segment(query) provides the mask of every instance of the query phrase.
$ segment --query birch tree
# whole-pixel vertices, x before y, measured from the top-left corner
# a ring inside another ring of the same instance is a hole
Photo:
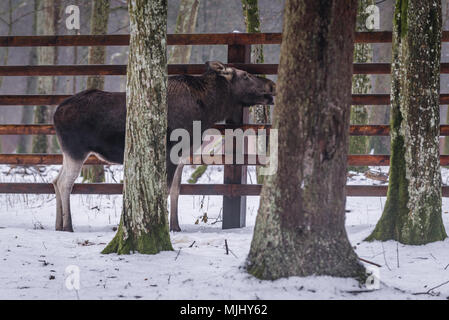
[[[102,253],[109,253],[128,254],[135,251],[146,254],[154,254],[164,250],[173,250],[170,241],[168,223],[167,199],[166,164],[167,100],[167,69],[166,50],[167,0],[131,0],[128,2],[130,21],[130,35],[129,58],[127,76],[127,109],[124,168],[124,176],[123,209],[120,224],[116,235]]]
[[[109,17],[109,0],[98,0],[92,2],[91,19],[91,34],[100,35],[107,34],[107,30]],[[85,166],[82,172],[83,180],[95,183],[104,182],[105,178],[104,167],[101,165],[94,165],[92,166]],[[106,60],[106,46],[90,46],[88,53],[88,64],[105,64]],[[87,89],[93,89],[104,90],[104,76],[95,75],[93,76],[88,76],[87,81]]]
[[[441,0],[422,1],[418,0],[396,0],[396,4],[393,25],[393,50],[391,96],[391,119],[390,123],[391,153],[389,183],[387,199],[382,216],[373,232],[366,240],[396,240],[405,244],[417,245],[445,239],[446,234],[442,220],[441,195],[441,179],[439,159],[439,124],[440,63],[442,30],[441,23]]]
[[[352,70],[357,0],[318,1],[314,0],[286,0],[284,16],[284,26],[277,83],[278,87],[273,127],[278,130],[278,172],[265,179],[261,196],[261,201],[247,263],[248,272],[262,279],[276,279],[281,277],[319,275],[364,278],[364,268],[360,263],[348,239],[345,227],[345,192],[349,130]]]

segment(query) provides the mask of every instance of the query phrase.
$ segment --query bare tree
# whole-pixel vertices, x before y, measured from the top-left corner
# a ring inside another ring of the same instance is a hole
[[[107,34],[107,30],[109,18],[109,0],[98,0],[92,2],[91,19],[91,34],[100,35]],[[82,171],[83,180],[86,181],[96,183],[105,181],[105,176],[104,167],[101,165],[94,165],[90,166],[85,166]],[[90,46],[88,53],[88,64],[105,64],[106,60],[106,46],[98,46],[94,47]],[[105,81],[104,76],[89,76],[87,79],[87,89],[93,89],[104,90],[104,83]]]
[[[130,27],[131,33],[127,80],[127,109],[124,172],[124,191],[123,210],[120,225],[116,235],[102,253],[109,253],[128,254],[135,251],[147,254],[154,254],[164,250],[173,250],[170,241],[168,224],[166,168],[167,99],[167,69],[166,46],[167,8],[166,0],[135,0],[129,2]]]
[[[352,90],[353,94],[366,94],[371,92],[371,81],[369,75],[358,74],[353,76],[352,85]],[[356,25],[356,31],[369,31],[366,27],[366,22],[368,15],[366,12],[367,7],[374,4],[374,0],[358,0],[358,11]],[[373,51],[372,44],[356,44],[354,51],[354,62],[361,63],[365,63],[372,62]],[[367,153],[368,143],[368,136],[354,136],[350,137],[349,150],[349,154],[363,154]],[[351,107],[351,124],[358,125],[364,125],[368,124],[368,108],[365,106],[355,105]],[[352,167],[351,170],[364,171],[367,167]]]
[[[37,10],[36,31],[37,35],[56,35],[55,28],[56,9],[54,0],[37,0]],[[38,65],[51,65],[55,64],[56,55],[56,51],[55,47],[38,47]],[[54,77],[48,76],[41,76],[38,78],[37,91],[38,94],[50,94],[54,93],[55,85]],[[51,123],[51,109],[47,106],[35,106],[34,122],[37,124],[42,124]],[[33,137],[32,153],[44,153],[48,152],[50,147],[49,140],[45,135],[39,135]]]
[[[181,0],[176,23],[175,33],[179,34],[186,33],[194,33],[196,25],[200,0]],[[173,46],[170,52],[169,63],[172,64],[185,64],[189,63],[191,54],[192,46]]]

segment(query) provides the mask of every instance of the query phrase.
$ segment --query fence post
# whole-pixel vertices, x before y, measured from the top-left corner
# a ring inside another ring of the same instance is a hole
[[[222,229],[238,228],[245,227],[246,223],[246,196],[235,196],[233,197],[223,196],[223,218]],[[247,167],[243,165],[230,165],[228,166],[224,166],[224,184],[246,184],[247,180]],[[251,53],[251,45],[234,45],[228,45],[228,63],[250,63]],[[231,119],[226,120],[226,124],[243,124],[248,122],[249,118],[249,112],[248,108],[244,108],[239,116],[233,119],[240,119],[237,123]]]

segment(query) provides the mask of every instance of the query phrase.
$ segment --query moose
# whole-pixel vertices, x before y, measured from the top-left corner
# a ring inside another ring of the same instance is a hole
[[[126,107],[126,94],[108,92],[93,89],[83,91],[63,101],[57,108],[54,114],[54,124],[56,133],[63,155],[63,166],[53,183],[56,196],[56,230],[73,232],[70,205],[70,195],[75,181],[79,175],[85,160],[92,154],[111,164],[123,164],[124,158]],[[167,98],[168,110],[167,137],[177,128],[183,128],[192,135],[193,121],[201,121],[202,133],[216,123],[224,120],[237,122],[236,114],[241,114],[242,107],[256,105],[269,105],[274,103],[275,83],[268,79],[252,75],[245,71],[226,66],[218,61],[206,62],[206,72],[200,76],[178,75],[168,77]],[[168,155],[174,143],[167,138],[166,147],[167,153],[167,185],[170,191],[171,205],[171,230],[180,231],[177,216],[177,201],[182,170],[182,164],[178,165],[171,162]]]

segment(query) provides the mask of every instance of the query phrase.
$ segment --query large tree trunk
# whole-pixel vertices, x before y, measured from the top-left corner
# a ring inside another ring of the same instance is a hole
[[[397,0],[394,19],[393,34],[393,44],[391,122],[391,153],[389,185],[387,199],[383,214],[371,236],[366,240],[396,240],[402,243],[416,245],[446,239],[446,234],[442,220],[441,197],[441,178],[439,160],[439,123],[440,60],[442,31],[441,24],[441,0],[430,0],[425,2],[418,0]]]
[[[54,0],[36,0],[38,3],[36,31],[37,35],[55,35],[55,19],[56,13]],[[38,47],[38,65],[54,65],[56,56],[56,47]],[[37,91],[38,94],[53,94],[55,85],[53,76],[42,76],[38,78]],[[47,106],[35,106],[34,122],[37,124],[44,124],[51,123],[51,109]],[[32,153],[48,153],[50,145],[48,137],[44,135],[38,135],[33,137],[33,142]]]
[[[345,227],[345,195],[351,92],[351,84],[357,0],[338,0],[330,1],[318,0],[286,0],[284,16],[284,28],[279,69],[278,92],[274,116],[274,128],[278,129],[279,145],[278,172],[265,180],[247,267],[249,272],[259,278],[266,279],[294,276],[325,275],[364,278],[364,268],[360,263],[348,239]]]
[[[102,35],[107,34],[108,21],[109,15],[109,0],[98,0],[92,2],[91,21],[91,34]],[[85,166],[82,171],[83,180],[94,183],[105,182],[105,176],[104,167],[101,165],[95,165],[93,166]],[[106,64],[106,46],[90,46],[88,53],[88,64]],[[89,76],[87,79],[87,89],[93,89],[104,90],[104,76]]]
[[[369,75],[358,74],[353,76],[352,83],[352,94],[368,94],[371,90],[371,81]],[[372,57],[373,53],[371,44],[356,44],[354,50],[354,62],[361,63],[367,63],[372,62]],[[365,106],[356,105],[351,107],[350,123],[354,125],[368,125],[368,108]],[[368,15],[365,11],[368,6],[374,4],[374,0],[359,0],[358,13],[356,23],[356,31],[369,31],[366,27],[366,22]],[[368,136],[352,136],[349,141],[349,154],[363,154],[367,153],[368,143]],[[367,167],[351,167],[350,170],[364,171]]]
[[[128,254],[134,251],[146,254],[154,254],[164,250],[172,250],[168,226],[166,167],[167,100],[166,94],[167,88],[166,36],[167,16],[167,0],[135,0],[129,2],[130,29],[131,33],[127,80],[127,108],[124,174],[124,192],[123,211],[119,228],[115,237],[102,253],[111,253]]]
[[[190,33],[194,33],[196,25],[200,0],[181,0],[178,14],[176,23],[175,34]],[[173,46],[170,54],[169,63],[172,64],[188,64],[190,60],[192,46],[181,46]]]

